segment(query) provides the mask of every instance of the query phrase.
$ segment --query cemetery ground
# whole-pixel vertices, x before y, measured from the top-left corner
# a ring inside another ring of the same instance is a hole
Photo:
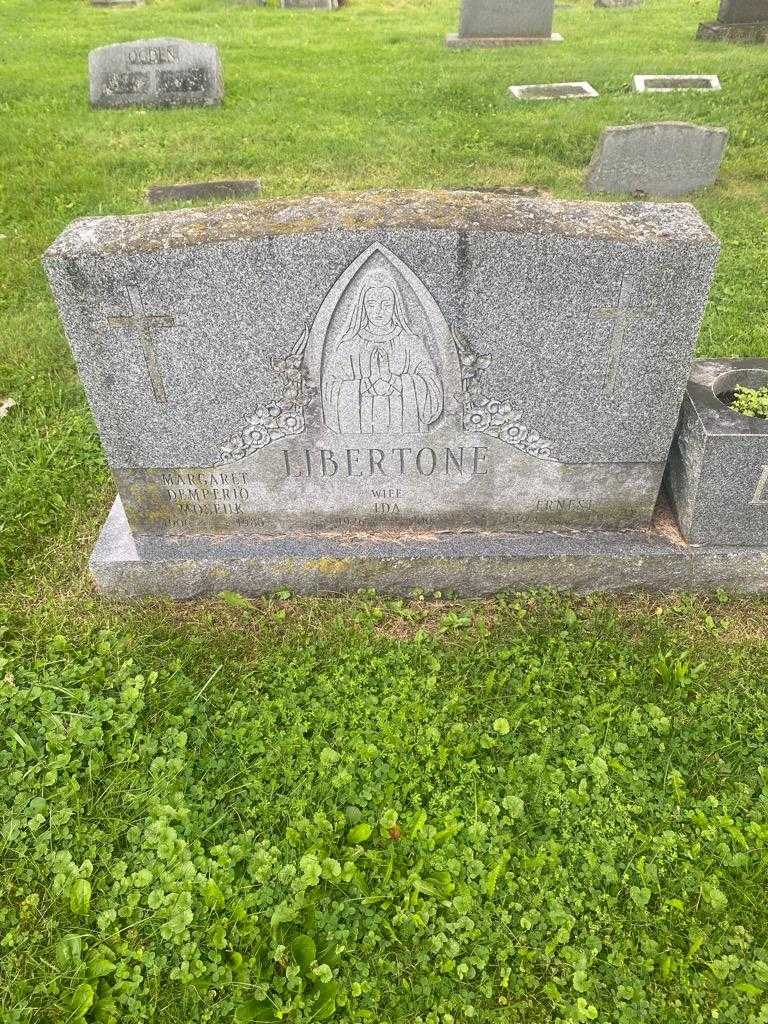
[[[146,211],[144,192],[151,183],[260,176],[266,197],[371,187],[530,186],[563,198],[583,197],[583,174],[602,127],[661,119],[725,126],[732,134],[718,185],[693,200],[724,246],[697,354],[768,356],[765,154],[768,94],[765,48],[696,43],[697,22],[714,17],[716,3],[656,0],[629,11],[594,11],[590,0],[573,0],[555,15],[562,45],[448,52],[442,38],[456,27],[457,5],[443,0],[355,0],[333,15],[196,0],[159,0],[139,10],[105,11],[67,0],[5,0],[0,7],[2,146],[0,397],[15,400],[0,423],[0,1014],[2,1022],[155,1021],[526,1022],[768,1022],[768,747],[768,625],[765,598],[511,595],[463,602],[446,595],[298,599],[285,592],[255,601],[231,595],[188,604],[102,602],[91,592],[86,559],[114,490],[39,263],[40,253],[74,217]],[[220,46],[227,90],[223,108],[212,110],[90,112],[87,103],[87,51],[105,43],[162,34],[212,42]],[[629,89],[633,73],[719,73],[723,92],[635,96]],[[590,80],[601,99],[557,104],[510,104],[508,84]]]

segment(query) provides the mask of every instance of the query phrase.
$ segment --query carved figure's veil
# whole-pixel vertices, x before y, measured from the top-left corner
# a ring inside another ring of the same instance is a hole
[[[364,278],[346,328],[342,337],[343,342],[356,336],[368,324],[368,318],[365,309],[365,299],[368,292],[376,288],[388,288],[394,296],[393,324],[405,330],[409,330],[406,309],[399,286],[393,275],[384,270],[373,270]]]

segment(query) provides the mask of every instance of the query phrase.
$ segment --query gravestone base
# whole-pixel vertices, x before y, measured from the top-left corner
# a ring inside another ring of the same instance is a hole
[[[768,22],[738,23],[727,23],[716,21],[715,22],[701,23],[697,33],[697,39],[711,41],[754,43],[768,44]]]
[[[120,498],[116,499],[89,562],[98,593],[118,600],[157,596],[184,599],[230,591],[255,596],[285,588],[302,595],[353,593],[362,588],[373,588],[384,594],[407,595],[413,591],[453,593],[466,597],[481,597],[499,592],[546,588],[583,593],[640,590],[654,592],[728,590],[743,592],[768,592],[768,549],[686,544],[665,501],[659,504],[651,529],[628,531],[583,531],[530,534],[478,534],[462,533],[393,538],[379,537],[353,541],[327,535],[261,539],[228,537],[225,541],[200,537],[183,541],[156,540],[145,556],[139,556]]]
[[[563,42],[563,36],[554,32],[548,37],[515,37],[493,36],[462,36],[456,32],[445,37],[445,45],[452,48],[469,48],[474,47],[489,48]]]

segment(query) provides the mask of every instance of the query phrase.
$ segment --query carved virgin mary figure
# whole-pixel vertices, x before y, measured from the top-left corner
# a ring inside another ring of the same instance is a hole
[[[329,430],[341,434],[424,434],[440,416],[443,408],[443,388],[435,366],[424,342],[409,327],[406,310],[397,282],[391,274],[378,270],[366,275],[346,329],[340,340],[329,338],[327,344],[336,346],[327,354],[322,377],[322,399],[324,420]]]

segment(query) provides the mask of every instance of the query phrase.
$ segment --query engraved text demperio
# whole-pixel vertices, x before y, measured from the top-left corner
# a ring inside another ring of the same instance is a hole
[[[490,393],[483,379],[492,359],[449,323],[421,278],[382,243],[375,243],[362,251],[338,276],[286,355],[271,358],[280,389],[247,415],[244,430],[222,446],[214,467],[151,471],[131,484],[147,528],[214,532],[257,531],[266,535],[283,532],[296,522],[313,531],[394,529],[400,532],[435,529],[506,530],[545,528],[553,522],[574,524],[622,509],[635,488],[633,469],[563,464],[553,454],[554,443],[530,427],[512,399]],[[150,289],[133,280],[117,282],[124,309],[108,311],[108,327],[121,329],[143,359],[156,402],[173,405],[177,394],[168,391],[164,374],[166,330],[182,331],[190,315],[173,316]],[[615,304],[593,310],[591,315],[609,321],[609,355],[603,386],[612,388],[626,333],[636,318],[646,315],[633,284],[619,277]],[[608,496],[603,505],[583,496],[598,475]]]

